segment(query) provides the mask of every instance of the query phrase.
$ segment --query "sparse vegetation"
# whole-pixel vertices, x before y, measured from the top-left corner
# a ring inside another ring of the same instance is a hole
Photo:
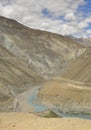
[[[53,111],[51,109],[48,114],[43,117],[48,118],[58,118],[60,116],[58,115]]]

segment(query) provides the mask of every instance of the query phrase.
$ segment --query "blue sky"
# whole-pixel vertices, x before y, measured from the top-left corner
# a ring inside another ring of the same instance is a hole
[[[86,3],[84,5],[80,6],[79,6],[78,10],[84,12],[84,14],[87,13],[85,14],[91,13],[91,0],[85,0]]]
[[[44,16],[45,17],[52,17],[52,13],[46,8],[44,8],[41,12]]]
[[[86,4],[82,6],[79,7],[79,12],[82,12],[83,13],[83,17],[86,18],[88,18],[91,14],[91,0],[85,0],[86,2]],[[85,29],[87,30],[91,30],[91,20],[88,25]]]
[[[64,35],[71,35],[79,37],[91,37],[91,0],[52,0],[13,0],[0,0],[0,15],[3,16],[13,19],[14,19],[20,22],[25,25],[35,29],[39,29],[48,31]]]

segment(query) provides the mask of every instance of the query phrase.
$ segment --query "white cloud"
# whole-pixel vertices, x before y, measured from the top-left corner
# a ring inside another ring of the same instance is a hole
[[[91,30],[87,30],[87,33],[90,34],[91,34]]]
[[[72,12],[68,13],[67,13],[64,18],[67,20],[76,20],[76,17],[74,13]]]
[[[90,17],[86,18],[85,21],[87,23],[91,23],[91,14]]]
[[[2,15],[6,17],[11,17],[11,15],[13,12],[13,8],[9,5],[6,6],[0,5],[0,15]]]
[[[83,21],[83,22],[78,23],[78,27],[80,28],[84,28],[88,26],[88,23],[87,23]]]
[[[84,18],[82,14],[82,11],[81,13],[77,11],[78,7],[81,5],[85,4],[85,0],[48,0],[0,0],[0,15],[2,15],[6,17],[12,18],[17,20],[23,24],[33,28],[45,30],[61,34],[66,35],[86,35],[87,31],[84,30],[84,28],[88,26],[88,25],[91,21],[91,17],[89,15],[88,18]],[[45,16],[42,12],[43,9],[46,9],[51,13],[51,17],[49,17]]]

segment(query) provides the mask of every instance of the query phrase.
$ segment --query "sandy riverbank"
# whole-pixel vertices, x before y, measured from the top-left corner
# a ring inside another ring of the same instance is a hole
[[[26,113],[1,113],[0,116],[0,130],[91,130],[91,120],[80,119],[72,118],[45,118],[39,117],[35,115]]]

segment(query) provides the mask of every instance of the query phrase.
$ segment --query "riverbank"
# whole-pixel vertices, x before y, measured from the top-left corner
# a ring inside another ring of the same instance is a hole
[[[0,130],[91,130],[91,120],[80,119],[74,118],[45,118],[39,117],[35,115],[26,113],[0,113]]]
[[[69,111],[64,113],[58,105],[58,107],[56,106],[54,101],[56,101],[56,103],[61,104],[61,102],[62,104],[61,99],[59,103],[59,98],[57,98],[57,100],[54,100],[54,98],[56,99],[56,96],[54,95],[59,95],[59,93],[57,92],[60,92],[61,94],[62,89],[61,87],[61,91],[56,91],[55,92],[51,101],[53,101],[53,103],[51,102],[47,104],[42,104],[46,102],[39,102],[42,100],[39,100],[38,93],[42,90],[40,89],[45,89],[40,87],[42,86],[39,86],[34,88],[33,89],[23,93],[17,96],[14,102],[14,111],[18,112],[35,113],[42,116],[46,116],[51,111],[55,113],[60,117],[72,118],[72,117],[76,118],[80,118],[89,119],[91,120],[91,114],[89,114],[82,112],[84,113],[80,112],[71,112],[68,107],[69,107],[69,103],[66,107],[68,110]],[[49,99],[51,98],[46,98],[46,100],[48,99],[49,102],[51,100]],[[48,88],[50,91],[50,86]],[[84,109],[80,109],[80,111],[82,110]],[[77,91],[76,89],[75,93]],[[66,97],[64,96],[63,96],[64,98]],[[65,85],[64,88],[65,90]],[[76,87],[78,87],[77,85]],[[59,86],[58,89],[59,90]],[[53,88],[52,90],[54,90]],[[72,87],[73,89],[73,86]],[[46,94],[46,91],[45,92]],[[56,93],[58,94],[55,94]],[[79,108],[79,105],[78,106]],[[65,106],[64,107],[65,109]]]
[[[55,80],[51,80],[45,83],[41,89],[39,90],[38,97],[40,100],[42,102],[49,107],[50,107],[55,110],[58,110],[58,112],[61,112],[65,114],[67,113],[71,115],[74,114],[76,114],[73,116],[79,115],[83,115],[83,119],[85,114],[87,119],[87,115],[91,117],[91,85],[87,84],[80,83],[78,82],[74,82],[70,80],[69,81],[60,79],[53,79]]]

